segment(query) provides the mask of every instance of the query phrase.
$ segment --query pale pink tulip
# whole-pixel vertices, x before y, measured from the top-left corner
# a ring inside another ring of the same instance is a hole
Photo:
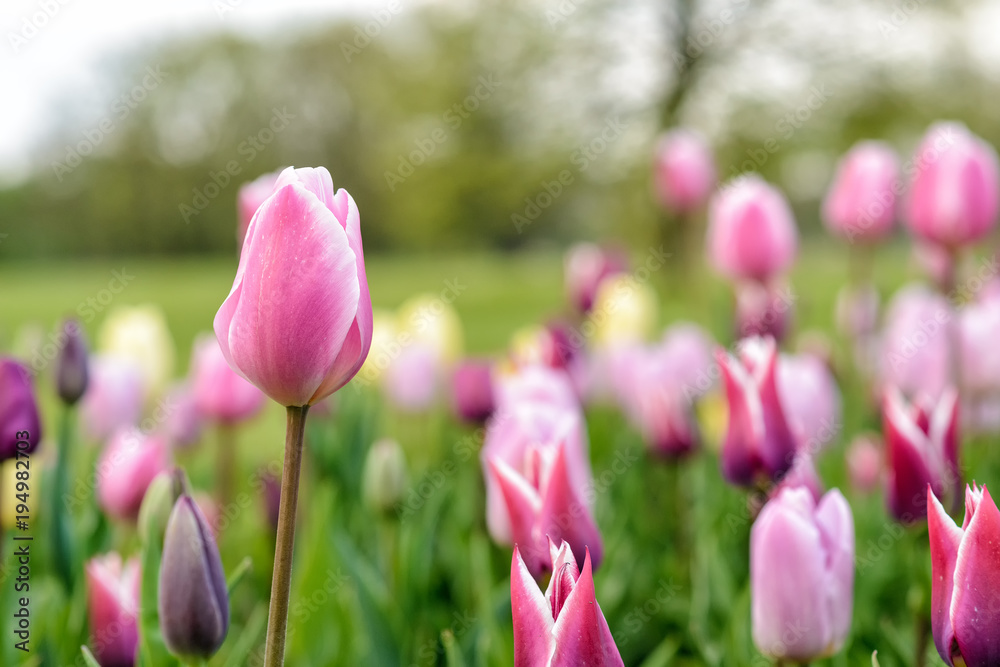
[[[842,159],[823,205],[823,217],[828,229],[852,243],[856,240],[871,242],[882,239],[891,231],[896,215],[896,191],[898,187],[898,158],[890,146],[880,141],[864,141],[855,145]]]
[[[231,369],[214,335],[202,335],[195,340],[190,372],[194,397],[199,413],[204,417],[215,422],[230,425],[244,421],[256,415],[263,407],[266,397],[260,390]]]
[[[165,437],[158,435],[149,435],[135,428],[126,428],[117,432],[111,439],[100,456],[97,466],[97,495],[99,503],[103,510],[115,518],[133,521],[137,518],[142,500],[149,485],[158,474],[168,469],[170,462],[169,447]]]
[[[657,142],[655,154],[655,188],[661,204],[670,212],[681,214],[696,210],[704,204],[716,183],[716,172],[713,155],[704,138],[696,131],[680,128],[665,133]]]
[[[90,649],[102,667],[130,667],[134,664],[139,643],[137,620],[139,603],[141,570],[138,558],[132,558],[124,563],[118,553],[110,553],[90,559],[86,564],[87,602],[90,629]]]

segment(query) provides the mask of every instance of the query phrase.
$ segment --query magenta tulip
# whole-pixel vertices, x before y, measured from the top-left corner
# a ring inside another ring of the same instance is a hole
[[[629,268],[628,257],[624,252],[606,248],[590,243],[578,243],[567,251],[564,262],[565,286],[570,303],[582,314],[591,310],[600,282],[608,276],[627,272]]]
[[[711,260],[717,270],[730,278],[750,279],[764,282],[790,268],[797,252],[798,234],[793,215],[783,194],[757,175],[744,176],[725,186],[712,199],[709,212],[708,251]]]
[[[935,644],[941,657],[947,665],[954,667],[993,667],[1000,663],[1000,512],[985,485],[981,489],[974,485],[965,491],[965,517],[961,529],[952,521],[930,488],[926,490],[929,540],[932,564],[931,624]]]
[[[886,143],[875,141],[865,141],[857,144],[844,156],[839,165],[834,179],[823,205],[823,218],[829,230],[852,243],[856,240],[871,242],[882,239],[891,231],[896,215],[896,191],[899,187],[898,180],[898,159],[894,151]]]
[[[42,437],[41,422],[28,368],[11,358],[0,358],[0,462],[15,457],[18,453],[29,454],[36,449]],[[23,450],[18,447],[18,442],[25,443]]]
[[[850,628],[852,615],[855,544],[853,515],[846,500],[838,490],[831,490],[817,503],[805,488],[784,489],[765,505],[751,530],[750,545],[750,567],[753,640],[763,654],[788,661],[807,662],[832,655],[841,648]]]
[[[979,241],[995,227],[1000,199],[1000,172],[996,153],[992,146],[973,134],[962,123],[940,122],[929,128],[913,160],[916,170],[906,203],[906,220],[911,231],[918,237],[951,249]]]
[[[778,388],[781,401],[788,423],[800,449],[805,449],[814,454],[833,441],[840,429],[841,417],[841,398],[839,389],[827,363],[815,355],[805,353],[796,355],[780,355],[777,367]]]
[[[265,174],[252,181],[244,183],[240,188],[237,197],[238,226],[237,231],[238,248],[241,250],[253,216],[264,201],[272,194],[281,171],[271,173]]]
[[[453,409],[456,415],[465,422],[474,423],[485,422],[493,412],[495,407],[492,373],[492,362],[485,359],[468,359],[458,365],[452,375],[451,392]]]
[[[324,167],[284,170],[276,181],[274,193],[264,201],[250,223],[232,290],[215,317],[214,328],[225,358],[233,369],[283,406],[308,406],[335,392],[355,375],[369,352],[372,334],[372,312],[363,256],[359,213],[352,197],[343,189],[334,192],[331,176]]]
[[[137,519],[142,500],[149,485],[158,474],[168,469],[170,465],[169,447],[165,437],[158,435],[149,435],[136,428],[125,428],[115,434],[105,448],[97,464],[97,498],[102,509],[112,517],[133,522]]]
[[[656,144],[654,178],[656,191],[661,203],[668,211],[679,214],[688,213],[699,208],[704,204],[716,183],[716,172],[713,155],[705,140],[699,133],[686,129],[674,129],[664,134]]]
[[[623,667],[623,662],[596,597],[589,551],[585,550],[582,571],[578,569],[577,562],[572,551],[564,541],[558,548],[550,540],[545,560],[553,573],[544,596],[522,558],[518,546],[514,549],[511,568],[511,596],[515,652],[514,667]]]
[[[891,388],[886,393],[883,409],[883,425],[887,454],[887,477],[886,484],[887,504],[892,515],[903,524],[925,520],[927,503],[926,491],[929,486],[938,497],[948,492],[954,492],[953,500],[957,501],[961,487],[959,463],[958,406],[956,393],[950,389],[945,392],[935,405],[924,402],[908,406],[898,390]]]
[[[89,379],[89,386],[81,401],[81,415],[85,432],[92,440],[105,440],[118,430],[138,423],[142,413],[145,389],[141,369],[132,361],[112,356],[102,355],[90,358]]]
[[[909,286],[902,289],[896,294],[889,306],[882,337],[880,374],[883,385],[897,387],[907,395],[939,396],[950,382],[950,328],[953,324],[953,316],[948,303],[944,298],[922,286]]]
[[[725,384],[728,407],[728,426],[722,450],[722,467],[724,476],[730,483],[748,486],[779,478],[793,465],[797,444],[786,418],[777,382],[777,350],[774,340],[757,338],[744,340],[739,347],[739,361],[720,349],[716,355]]]
[[[215,336],[211,335],[202,335],[195,340],[191,366],[192,389],[198,411],[202,417],[215,422],[230,425],[244,421],[256,415],[262,408],[266,399],[260,390],[230,368]]]
[[[124,563],[118,553],[110,553],[92,559],[86,563],[87,601],[91,639],[90,646],[94,655],[102,667],[130,667],[134,664],[139,641],[137,623],[141,567],[138,558],[133,558]]]

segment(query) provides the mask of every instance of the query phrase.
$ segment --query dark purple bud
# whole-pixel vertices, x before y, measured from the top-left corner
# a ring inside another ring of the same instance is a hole
[[[452,380],[452,390],[453,406],[456,414],[464,421],[474,423],[482,423],[491,415],[495,408],[492,380],[491,362],[487,360],[469,359],[459,364],[454,372]]]
[[[56,380],[58,396],[68,405],[74,405],[84,394],[88,385],[88,355],[87,346],[80,323],[73,319],[68,319],[63,323],[62,334],[64,342],[60,350],[57,360],[56,372],[57,376]]]
[[[218,549],[207,521],[195,502],[188,494],[179,497],[170,515],[164,539],[163,555],[159,576],[158,607],[160,626],[165,643],[171,652],[183,658],[208,658],[218,650],[227,635],[229,624],[229,605],[226,581]]]
[[[15,457],[18,451],[29,453],[35,450],[42,437],[41,423],[28,369],[22,364],[11,358],[0,358],[0,461]],[[18,449],[19,442],[28,444]]]

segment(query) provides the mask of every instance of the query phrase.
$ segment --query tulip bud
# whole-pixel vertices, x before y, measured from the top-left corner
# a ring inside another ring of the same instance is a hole
[[[916,236],[950,249],[954,249],[980,240],[990,232],[996,224],[1000,192],[1000,172],[996,153],[992,146],[973,134],[962,123],[940,122],[930,127],[913,160],[917,167],[907,196],[905,216],[910,229]]]
[[[170,516],[165,536],[158,586],[158,608],[161,632],[168,649],[178,657],[209,659],[219,648],[225,639],[229,626],[229,603],[225,576],[218,550],[209,525],[194,500],[189,495],[182,495],[177,501]]]
[[[259,413],[266,399],[265,395],[257,388],[231,369],[214,335],[201,335],[195,340],[191,365],[192,388],[195,404],[200,415],[216,422],[229,425],[247,420]]]
[[[382,439],[373,444],[367,456],[363,471],[363,492],[366,503],[372,510],[391,513],[405,492],[407,470],[405,455],[399,443],[391,439]]]
[[[654,178],[656,191],[662,206],[673,213],[686,213],[696,209],[704,204],[716,182],[716,170],[711,150],[701,135],[691,130],[679,128],[665,133],[658,141],[655,153],[655,169]]]
[[[896,199],[895,189],[898,176],[898,160],[892,148],[883,142],[865,141],[857,144],[845,155],[838,166],[836,175],[823,204],[823,219],[830,231],[843,237],[850,242],[857,240],[872,242],[885,237],[891,230],[895,219]]]
[[[1000,542],[1000,512],[986,487],[974,486],[965,490],[965,519],[960,528],[948,515],[929,487],[926,491],[928,527],[932,566],[931,624],[935,644],[941,657],[948,666],[992,667],[1000,663],[1000,590],[994,585],[1000,575],[1000,565],[997,558],[997,546]]]
[[[148,544],[153,540],[162,541],[171,512],[178,498],[185,493],[190,493],[189,483],[185,474],[182,469],[176,468],[172,470],[166,470],[158,474],[147,488],[140,507],[138,522],[138,527],[140,538],[143,544]]]
[[[492,374],[492,362],[485,360],[469,359],[459,364],[452,376],[452,403],[455,414],[465,422],[474,423],[482,423],[492,414],[495,407]]]
[[[0,461],[16,457],[18,452],[29,453],[35,450],[42,437],[41,422],[29,372],[25,366],[11,358],[0,358]],[[27,443],[23,449],[19,449],[18,443]]]
[[[600,282],[608,276],[627,272],[629,268],[628,258],[624,252],[603,248],[595,244],[587,243],[578,243],[567,251],[564,262],[564,274],[565,288],[570,302],[577,311],[587,313],[592,307]]]
[[[278,177],[273,194],[263,202],[250,223],[232,290],[216,314],[213,327],[227,362],[237,372],[283,406],[310,406],[345,385],[359,370],[370,348],[372,333],[372,308],[365,271],[358,208],[346,190],[335,191],[327,169],[287,169]]]
[[[832,655],[840,649],[850,628],[852,615],[855,542],[853,518],[849,504],[838,490],[831,490],[817,504],[807,489],[794,488],[783,490],[765,505],[750,532],[750,566],[753,639],[759,650],[769,656],[793,662],[807,662]]]
[[[281,170],[265,174],[252,181],[247,182],[241,185],[237,196],[237,206],[238,218],[237,237],[238,249],[241,250],[251,221],[258,208],[273,192],[278,178]]]
[[[70,319],[63,322],[62,335],[64,341],[60,349],[56,369],[57,380],[56,382],[58,395],[68,405],[74,405],[85,393],[88,383],[88,370],[87,347],[81,327],[76,320]]]
[[[136,520],[148,486],[158,474],[168,468],[170,457],[168,444],[162,436],[151,436],[137,429],[123,429],[116,434],[107,445],[99,460],[97,467],[97,494],[99,503],[103,510],[115,518],[132,521]]]
[[[716,269],[724,275],[736,279],[747,279],[764,282],[789,268],[796,255],[798,239],[797,228],[791,211],[783,194],[758,176],[750,175],[741,177],[722,188],[712,199],[709,212],[708,253]]]
[[[137,620],[139,603],[141,567],[138,558],[131,558],[125,564],[117,553],[110,553],[92,559],[86,563],[87,597],[91,639],[91,647],[96,658],[103,667],[130,667],[134,664],[139,642]]]

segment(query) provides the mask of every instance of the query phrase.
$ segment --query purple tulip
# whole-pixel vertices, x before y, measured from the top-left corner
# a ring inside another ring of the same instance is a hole
[[[674,129],[664,134],[657,143],[655,154],[654,185],[659,199],[664,208],[671,212],[681,214],[688,213],[699,208],[704,204],[716,183],[716,169],[710,147],[699,133],[686,129]]]
[[[244,421],[259,413],[266,399],[260,390],[231,369],[214,335],[201,335],[195,341],[191,365],[191,379],[194,398],[199,414],[206,419],[229,425]]]
[[[784,489],[765,505],[751,530],[750,559],[752,630],[755,645],[766,655],[795,662],[807,662],[832,655],[840,649],[850,628],[852,615],[855,543],[853,515],[846,500],[838,490],[831,490],[817,503],[806,489]]]
[[[758,176],[743,176],[722,188],[713,198],[710,205],[708,235],[708,253],[716,269],[724,275],[736,279],[748,279],[764,282],[789,268],[797,252],[798,235],[794,217],[783,194]]]
[[[898,291],[889,306],[882,338],[880,375],[883,386],[896,386],[907,395],[939,396],[950,382],[950,334],[949,327],[953,326],[953,314],[945,298],[921,286],[908,286]]]
[[[911,523],[924,520],[927,505],[926,490],[929,486],[938,497],[954,490],[953,499],[957,501],[962,486],[959,465],[958,405],[955,390],[946,390],[936,404],[920,403],[908,406],[898,390],[890,388],[885,395],[883,410],[883,425],[887,454],[887,504],[894,517],[902,523]]]
[[[628,256],[622,251],[602,247],[589,243],[578,243],[567,251],[564,263],[565,283],[566,291],[570,302],[580,313],[586,313],[592,308],[599,284],[608,276],[627,272],[629,268]]]
[[[544,596],[523,561],[518,546],[514,549],[511,568],[511,595],[515,652],[514,667],[623,667],[623,662],[596,598],[589,550],[585,550],[582,573],[578,568],[572,551],[564,541],[558,548],[550,539],[546,560],[553,573]]]
[[[942,659],[948,666],[992,667],[1000,663],[1000,534],[1000,512],[985,486],[981,489],[974,485],[965,491],[965,517],[961,529],[952,521],[930,488],[926,490],[929,540],[932,564],[931,624],[935,644]]]
[[[845,238],[852,243],[856,240],[871,242],[880,240],[890,233],[896,216],[896,192],[899,167],[897,155],[886,143],[875,141],[865,141],[857,144],[845,155],[838,166],[836,175],[823,204],[823,219],[830,231]]]
[[[281,170],[265,174],[252,181],[244,183],[240,188],[237,197],[238,226],[237,231],[238,248],[242,248],[251,220],[258,209],[268,197],[272,194]]]
[[[779,478],[793,465],[797,444],[785,416],[777,381],[777,350],[774,340],[757,338],[744,340],[739,347],[739,361],[720,349],[716,355],[724,379],[728,408],[728,425],[722,451],[723,474],[730,483],[745,486]]]
[[[74,406],[84,394],[88,385],[88,358],[87,345],[80,325],[76,320],[70,319],[63,322],[62,333],[63,342],[57,358],[56,371],[56,381],[57,393],[65,404]]]
[[[352,197],[343,189],[334,192],[331,176],[324,167],[284,170],[276,181],[274,193],[259,207],[250,224],[233,287],[214,319],[214,329],[228,365],[284,407],[312,405],[346,384],[359,370],[370,349],[372,334],[372,312],[363,256],[359,213]]]
[[[165,437],[158,435],[149,435],[136,428],[125,428],[115,434],[105,448],[97,464],[97,495],[99,503],[103,510],[113,517],[134,522],[137,518],[145,492],[155,477],[170,467],[170,456],[168,444]]]
[[[492,374],[492,362],[485,359],[468,359],[458,365],[452,375],[451,391],[453,408],[456,415],[465,422],[474,423],[480,423],[485,422],[493,412],[495,407]]]
[[[90,385],[81,402],[81,415],[85,432],[91,440],[105,440],[119,429],[137,424],[142,413],[145,389],[141,371],[134,362],[117,357],[104,355],[91,358],[89,371]]]
[[[41,423],[29,372],[26,366],[10,358],[0,358],[0,462],[15,457],[18,452],[29,453],[35,450],[42,438]],[[27,442],[27,448],[20,450],[18,449],[18,442]]]
[[[139,603],[141,567],[138,558],[131,558],[125,564],[117,553],[109,553],[92,559],[86,563],[87,597],[92,652],[102,667],[130,667],[134,664],[139,642],[137,620]]]
[[[922,142],[913,161],[917,168],[906,201],[905,217],[911,231],[920,238],[953,249],[978,241],[988,234],[995,226],[1000,198],[1000,172],[996,153],[992,146],[973,134],[963,124],[951,122],[939,122],[929,129]]]
[[[780,355],[777,367],[777,373],[779,393],[788,423],[798,443],[799,448],[814,454],[832,441],[839,431],[841,416],[841,396],[836,382],[827,364],[815,355],[805,353],[796,355]]]

